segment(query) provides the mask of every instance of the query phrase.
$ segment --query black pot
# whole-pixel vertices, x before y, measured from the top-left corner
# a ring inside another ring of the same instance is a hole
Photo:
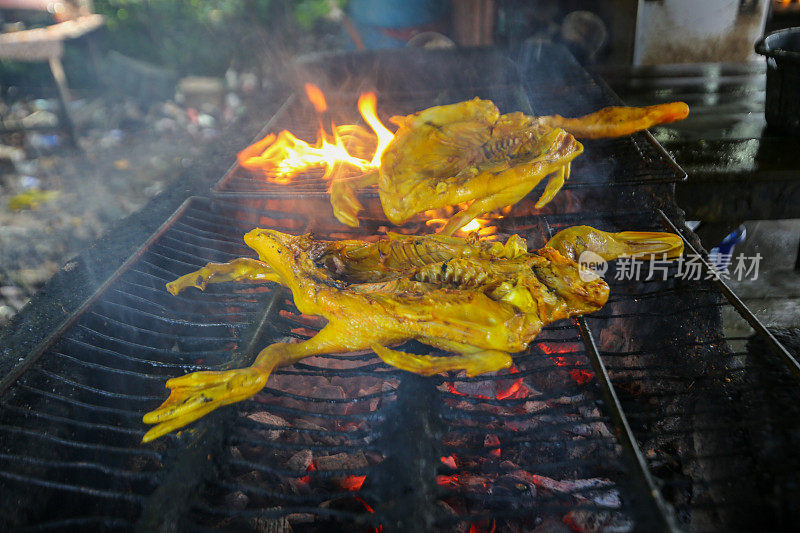
[[[765,112],[766,120],[769,126],[784,132],[800,136],[800,28],[796,27],[777,31],[763,37],[755,44],[755,52],[767,57],[767,80]]]

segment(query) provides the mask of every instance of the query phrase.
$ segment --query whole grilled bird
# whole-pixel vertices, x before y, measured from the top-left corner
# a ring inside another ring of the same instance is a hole
[[[608,298],[609,286],[599,277],[590,275],[576,260],[587,249],[609,260],[620,257],[681,256],[684,242],[675,234],[647,232],[606,233],[584,225],[560,231],[542,249],[528,253],[525,240],[514,234],[504,243],[480,242],[474,233],[468,239],[438,235],[410,236],[391,234],[374,244],[358,240],[322,241],[307,235],[295,236],[268,229],[255,229],[244,235],[245,242],[258,253],[259,259],[241,258],[223,264],[211,263],[166,285],[173,295],[193,286],[202,290],[207,284],[229,281],[274,281],[291,289],[297,308],[304,314],[322,316],[329,321],[314,337],[299,343],[275,343],[262,350],[250,368],[221,371],[202,371],[166,381],[172,393],[161,406],[144,416],[144,423],[155,424],[142,439],[145,443],[196,420],[220,406],[244,400],[262,390],[272,370],[313,355],[371,349],[389,365],[425,376],[445,371],[464,370],[470,376],[507,368],[512,364],[511,353],[523,351],[547,323],[600,310]],[[402,352],[388,347],[412,339],[456,355],[444,356],[419,355]]]
[[[547,176],[548,181],[535,207],[541,208],[553,199],[569,177],[571,162],[583,152],[583,145],[575,138],[599,138],[624,136],[656,125],[684,119],[690,111],[684,102],[676,102],[646,107],[608,107],[578,118],[565,118],[558,115],[536,117],[517,112],[501,115],[493,101],[477,99],[434,107],[406,116],[392,117],[391,121],[400,127],[382,154],[379,168],[356,178],[336,180],[331,185],[331,201],[335,216],[343,223],[355,227],[359,225],[358,214],[363,208],[356,196],[356,189],[377,185],[383,210],[389,221],[399,226],[423,211],[455,206],[461,207],[448,221],[439,233],[449,236],[479,215],[518,203]]]

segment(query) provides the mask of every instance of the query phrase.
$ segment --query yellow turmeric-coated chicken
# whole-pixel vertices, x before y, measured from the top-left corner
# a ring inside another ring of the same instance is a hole
[[[523,351],[547,323],[600,309],[607,301],[609,288],[601,278],[584,276],[576,257],[586,249],[608,258],[654,254],[677,258],[683,251],[682,239],[674,234],[637,232],[607,233],[583,225],[560,232],[542,249],[528,253],[525,240],[513,235],[504,244],[478,241],[474,234],[468,239],[438,235],[408,236],[393,234],[373,244],[358,240],[320,241],[308,235],[294,236],[267,229],[254,229],[245,235],[245,242],[258,253],[259,259],[240,258],[225,264],[211,263],[166,285],[173,295],[192,286],[203,290],[207,284],[228,281],[274,281],[291,289],[297,308],[304,314],[322,316],[329,321],[314,337],[299,343],[274,343],[260,352],[251,367],[226,371],[202,371],[166,381],[172,393],[161,406],[144,416],[144,423],[157,424],[145,434],[144,443],[184,426],[221,406],[247,399],[263,389],[272,370],[313,355],[371,349],[387,363],[401,369],[425,375],[464,369],[469,376],[510,367],[512,353]],[[439,356],[408,354],[388,347],[412,339],[457,355]]]
[[[553,199],[569,177],[571,162],[582,153],[583,147],[576,137],[594,138],[623,136],[659,124],[682,119],[688,115],[688,105],[678,102],[641,108],[627,107],[610,107],[579,118],[565,118],[558,115],[535,117],[518,112],[502,115],[492,101],[476,98],[465,102],[433,107],[411,115],[391,119],[399,128],[382,155],[379,169],[350,180],[335,181],[331,186],[331,200],[336,218],[350,226],[359,226],[358,213],[363,209],[354,192],[359,188],[377,184],[383,210],[389,221],[398,226],[423,211],[461,205],[463,209],[449,219],[439,234],[450,235],[480,215],[519,202],[544,179],[550,177],[535,207],[541,208]]]

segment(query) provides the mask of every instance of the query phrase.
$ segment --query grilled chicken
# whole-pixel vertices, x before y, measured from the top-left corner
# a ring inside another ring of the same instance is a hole
[[[291,289],[296,306],[303,314],[324,316],[329,322],[313,337],[300,343],[275,343],[262,350],[251,367],[220,372],[204,371],[169,380],[170,396],[160,407],[144,416],[144,423],[157,424],[145,434],[144,443],[188,424],[219,407],[251,397],[264,387],[272,370],[313,355],[371,349],[387,363],[401,369],[425,375],[464,369],[469,376],[508,368],[512,363],[510,354],[524,350],[547,323],[601,309],[608,297],[608,286],[601,278],[584,276],[576,259],[586,249],[608,258],[661,253],[673,258],[682,254],[682,240],[674,234],[629,232],[610,234],[583,225],[560,232],[542,249],[528,253],[525,240],[514,235],[504,243],[479,242],[474,234],[468,239],[444,236],[405,236],[393,234],[373,244],[358,240],[320,241],[308,235],[294,236],[267,229],[254,229],[245,235],[245,242],[258,253],[259,259],[240,258],[225,264],[211,263],[166,285],[173,295],[192,286],[203,290],[208,283],[231,281],[274,281]],[[388,347],[413,339],[454,355],[438,356],[409,354]]]
[[[541,208],[554,198],[570,175],[570,163],[583,152],[583,146],[575,139],[624,136],[658,124],[682,119],[688,115],[688,105],[678,102],[642,108],[610,107],[579,118],[566,119],[558,115],[534,117],[518,112],[502,115],[492,101],[476,98],[469,101],[429,108],[418,113],[390,119],[400,128],[382,155],[379,169],[354,179],[335,181],[331,186],[331,200],[335,215],[341,222],[354,227],[359,225],[358,214],[363,208],[354,193],[359,188],[377,184],[383,210],[389,221],[398,226],[423,211],[461,205],[463,209],[451,217],[440,233],[449,236],[479,215],[519,202],[547,176],[547,184],[535,207]]]

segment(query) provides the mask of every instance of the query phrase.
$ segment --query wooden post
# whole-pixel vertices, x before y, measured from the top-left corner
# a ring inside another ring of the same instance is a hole
[[[460,0],[452,3],[452,17],[455,40],[462,46],[489,46],[493,44],[494,21],[495,6],[493,0]]]
[[[61,119],[67,132],[69,142],[72,147],[79,148],[77,135],[74,124],[69,109],[70,93],[67,85],[66,78],[60,57],[54,55],[49,58],[49,64],[52,75],[56,84],[59,100]]]

